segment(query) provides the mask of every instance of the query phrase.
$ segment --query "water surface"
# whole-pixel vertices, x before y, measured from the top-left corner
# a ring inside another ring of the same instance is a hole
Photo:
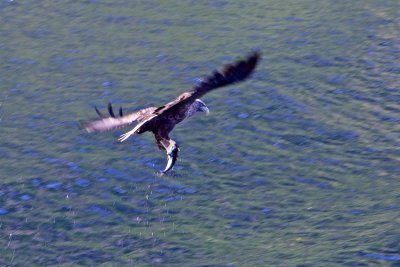
[[[399,5],[397,0],[373,1],[250,1],[243,2],[215,1],[45,1],[9,1],[0,1],[0,134],[0,265],[15,266],[83,265],[106,266],[400,266],[399,198],[400,100],[400,56]],[[95,118],[94,105],[104,108],[109,100],[128,111],[168,102],[214,69],[254,50],[263,50],[263,60],[251,80],[212,93],[203,98],[211,110],[210,117],[196,115],[178,126],[172,135],[181,145],[180,158],[172,173],[159,177],[156,172],[165,165],[165,155],[157,150],[151,135],[136,136],[121,144],[116,140],[123,131],[90,135],[79,130],[79,122]]]

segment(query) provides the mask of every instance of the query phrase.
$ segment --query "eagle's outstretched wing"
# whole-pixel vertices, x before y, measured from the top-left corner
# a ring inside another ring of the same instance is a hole
[[[252,73],[261,57],[260,52],[254,52],[245,59],[236,62],[231,64],[226,65],[221,69],[215,72],[209,76],[192,90],[193,93],[191,97],[197,99],[201,97],[212,90],[238,82],[244,80],[249,77],[251,73]]]
[[[141,122],[147,119],[153,113],[156,108],[155,107],[151,107],[139,110],[139,111],[125,115],[123,115],[121,107],[119,110],[119,117],[116,117],[114,113],[110,102],[108,105],[108,109],[110,117],[104,117],[102,113],[95,107],[96,113],[103,119],[93,121],[84,126],[84,129],[88,132],[102,132],[130,125],[132,123],[135,121]]]
[[[254,52],[244,59],[231,64],[226,65],[222,68],[214,72],[191,90],[183,93],[171,102],[155,110],[155,113],[168,116],[171,114],[177,114],[181,110],[186,110],[187,106],[193,103],[193,102],[212,90],[226,86],[244,80],[249,77],[255,68],[261,57],[260,52]]]

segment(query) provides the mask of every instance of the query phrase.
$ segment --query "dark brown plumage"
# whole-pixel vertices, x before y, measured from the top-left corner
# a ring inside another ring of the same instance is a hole
[[[200,83],[191,90],[183,93],[174,100],[160,107],[149,107],[127,115],[123,115],[122,108],[119,109],[119,117],[116,117],[110,103],[108,106],[108,110],[110,117],[105,118],[101,112],[95,107],[96,113],[102,118],[88,124],[85,128],[87,132],[101,132],[129,125],[135,121],[139,122],[132,130],[120,136],[119,141],[124,141],[134,134],[140,134],[148,131],[153,133],[159,148],[166,151],[168,159],[168,163],[162,173],[169,171],[174,165],[178,155],[179,147],[177,143],[169,137],[169,134],[178,123],[191,116],[198,111],[209,112],[208,108],[200,98],[207,93],[215,89],[235,83],[246,79],[252,73],[260,59],[260,53],[254,52],[245,59],[225,66],[220,70],[207,77]]]

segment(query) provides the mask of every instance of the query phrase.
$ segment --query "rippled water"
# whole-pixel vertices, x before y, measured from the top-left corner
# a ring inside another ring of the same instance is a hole
[[[400,196],[399,192],[400,156],[400,55],[399,4],[397,0],[375,1],[251,1],[242,2],[212,1],[31,1],[0,1],[0,153],[0,265],[31,266],[57,265],[132,266],[400,266]],[[212,70],[245,54],[253,49],[263,50],[264,58],[253,77],[246,82],[216,91],[203,98],[211,110],[210,117],[196,115],[178,126],[172,135],[181,145],[180,159],[172,173],[161,177],[155,173],[164,167],[165,155],[157,150],[151,135],[137,136],[122,144],[116,141],[121,132],[88,135],[79,130],[79,123],[95,117],[94,104],[104,108],[108,100],[132,110],[169,101]]]

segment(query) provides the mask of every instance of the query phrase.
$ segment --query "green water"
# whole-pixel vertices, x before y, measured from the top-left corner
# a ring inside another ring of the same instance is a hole
[[[400,196],[399,189],[400,159],[400,6],[397,0],[372,1],[148,1],[0,1],[0,266],[400,266]],[[95,118],[94,105],[105,108],[108,101],[131,110],[166,103],[216,68],[246,54],[253,49],[263,50],[263,60],[250,80],[206,95],[203,99],[211,110],[210,117],[197,115],[177,126],[171,135],[181,146],[180,157],[173,172],[161,177],[156,174],[165,165],[165,155],[158,151],[150,134],[134,137],[121,144],[116,140],[123,131],[90,135],[79,130],[79,122]]]

